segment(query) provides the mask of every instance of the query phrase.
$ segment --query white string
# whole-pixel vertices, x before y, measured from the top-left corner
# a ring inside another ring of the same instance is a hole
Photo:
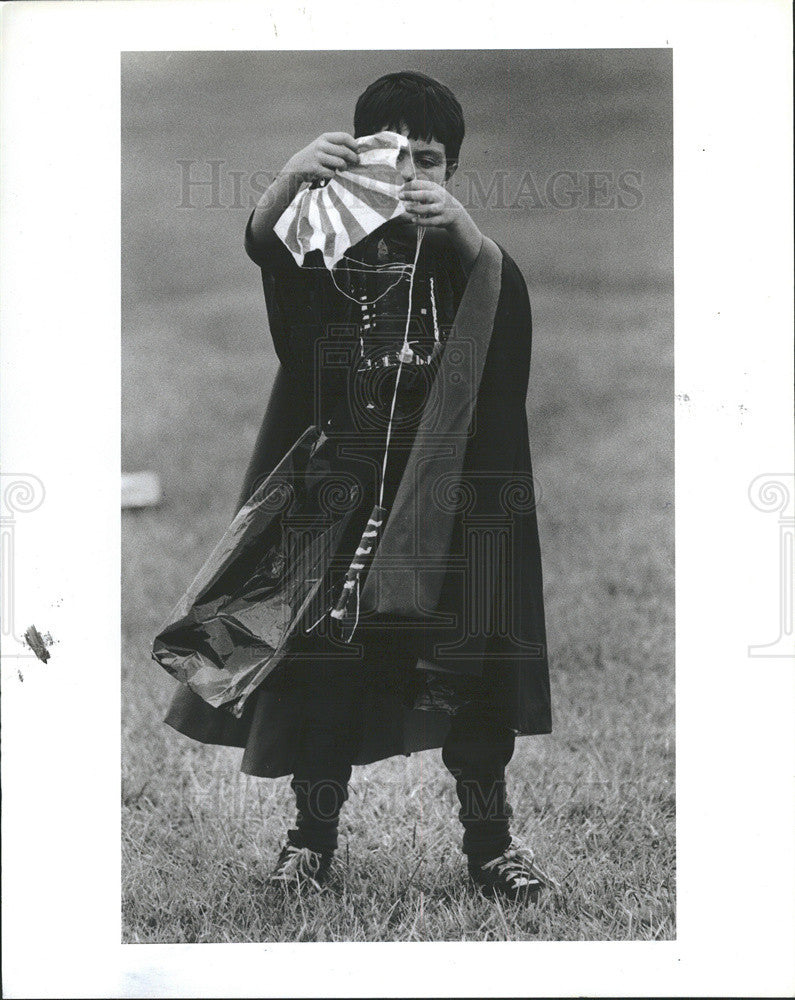
[[[340,293],[353,302],[372,305],[394,288],[407,272],[409,277],[407,317],[396,376],[385,443],[379,499],[379,507],[383,505],[388,452],[396,403],[398,386],[404,362],[412,352],[408,338],[410,329],[414,281],[422,242],[425,232],[424,227],[418,225],[414,258],[412,265],[400,265],[398,277],[386,291],[373,300],[355,299],[337,286],[333,268],[330,273],[335,286]],[[346,641],[350,643],[358,626],[360,613],[360,573],[356,573],[356,607],[355,620],[351,632]],[[365,273],[395,270],[395,264],[369,266],[365,268],[347,268],[352,271],[356,270]],[[438,327],[436,319],[436,310],[432,283],[431,294],[436,339],[438,340]],[[327,610],[306,632],[310,631],[328,614]],[[414,175],[416,179],[416,166],[413,160],[413,154],[409,145]],[[331,613],[334,618],[336,613],[332,609]]]
[[[320,617],[320,618],[315,621],[315,623],[308,628],[305,629],[305,634],[307,634],[313,630],[326,616],[328,613],[327,609]]]
[[[409,284],[407,317],[403,343],[400,354],[400,360],[396,376],[386,436],[379,500],[379,506],[383,506],[386,472],[388,456],[388,451],[397,396],[397,392],[404,361],[404,352],[411,351],[408,341],[409,328],[410,326],[414,278],[421,245],[425,230],[421,225],[417,231],[417,241],[412,271]]]
[[[370,273],[383,271],[386,272],[400,270],[406,274],[410,271],[411,265],[407,263],[403,263],[392,261],[382,264],[371,264],[366,261],[360,261],[354,258],[348,257],[343,255],[334,267],[335,271],[340,269],[354,273]],[[302,270],[309,270],[330,271],[325,265],[300,264]],[[353,262],[362,266],[359,267],[350,267],[340,268],[340,261]]]
[[[355,298],[338,286],[333,268],[330,273],[333,283],[338,292],[351,301],[357,304],[373,305],[390,292],[397,286],[406,274],[411,274],[411,265],[390,265],[385,266],[381,265],[380,268],[387,272],[391,269],[393,273],[397,273],[398,277],[387,287],[385,291],[373,299],[367,299]],[[345,268],[346,271],[354,271],[362,273],[372,273],[379,270],[379,266],[373,266],[372,270],[361,268]],[[325,270],[325,268],[313,268],[316,269]]]
[[[430,293],[434,330],[434,337],[436,342],[438,342],[440,338],[435,297],[434,288],[434,277],[430,276]]]

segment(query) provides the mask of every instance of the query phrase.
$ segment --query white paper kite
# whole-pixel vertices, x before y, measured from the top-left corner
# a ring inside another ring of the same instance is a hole
[[[297,195],[274,226],[274,230],[300,266],[309,251],[320,249],[326,268],[332,269],[347,250],[386,222],[405,212],[397,193],[405,181],[397,169],[397,160],[402,150],[409,149],[408,139],[397,133],[385,131],[357,140],[359,165],[337,172],[324,187],[304,189]]]

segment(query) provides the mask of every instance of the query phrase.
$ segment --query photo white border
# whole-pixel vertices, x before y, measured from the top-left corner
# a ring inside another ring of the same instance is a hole
[[[407,1],[388,6],[310,2],[286,9],[229,0],[15,3],[2,7],[0,257],[3,470],[37,476],[47,492],[43,503],[15,523],[14,612],[20,622],[42,624],[57,642],[47,666],[10,639],[3,647],[3,990],[5,997],[72,997],[466,995],[789,995],[794,991],[793,716],[795,665],[791,658],[748,658],[747,647],[775,638],[778,569],[777,522],[750,504],[747,487],[761,473],[792,473],[792,172],[791,9],[785,0],[509,3],[495,0],[481,7]],[[119,71],[121,51],[396,48],[650,48],[673,47],[675,166],[678,938],[675,942],[411,944],[217,945],[120,945],[119,723],[120,215]]]

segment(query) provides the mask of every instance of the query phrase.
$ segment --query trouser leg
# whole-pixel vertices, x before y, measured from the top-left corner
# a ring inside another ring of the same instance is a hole
[[[338,825],[341,809],[348,797],[348,783],[351,773],[351,767],[342,765],[334,774],[326,773],[320,777],[311,777],[312,772],[294,775],[291,781],[291,787],[295,793],[297,814],[295,827],[288,831],[288,839],[291,843],[322,853],[333,851],[338,847]]]
[[[514,752],[515,736],[513,730],[501,724],[493,714],[477,706],[467,706],[455,714],[442,751],[443,763],[456,779],[456,790],[460,805],[459,817],[463,827],[463,850],[471,862],[481,862],[497,855],[508,847],[511,841],[510,824],[512,809],[507,799],[505,769]]]
[[[297,816],[295,827],[288,831],[288,840],[294,844],[323,852],[336,850],[338,839],[338,823],[341,810],[348,797],[348,784],[352,771],[352,763],[361,726],[360,705],[361,663],[331,663],[311,666],[303,682],[304,699],[303,703],[304,721],[301,744],[291,785],[296,797]]]

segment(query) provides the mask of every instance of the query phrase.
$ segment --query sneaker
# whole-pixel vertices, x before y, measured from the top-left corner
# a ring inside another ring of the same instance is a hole
[[[288,842],[282,849],[274,869],[269,878],[268,883],[298,890],[308,886],[317,889],[321,889],[328,879],[333,858],[333,852],[320,853],[305,847],[300,847]]]
[[[542,888],[552,887],[557,888],[557,883],[542,872],[535,861],[534,851],[513,837],[510,845],[503,853],[481,864],[470,861],[468,867],[470,877],[484,895],[493,896],[498,894],[513,900],[522,899],[535,903]]]

